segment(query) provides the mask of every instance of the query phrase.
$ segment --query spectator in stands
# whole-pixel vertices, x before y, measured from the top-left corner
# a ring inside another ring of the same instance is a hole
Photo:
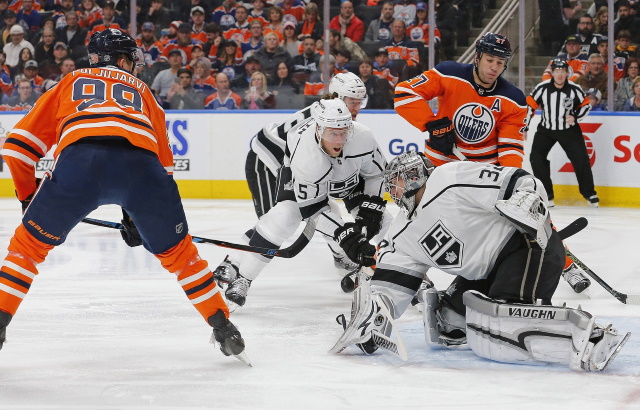
[[[255,55],[250,55],[247,59],[244,66],[244,71],[235,76],[231,81],[231,88],[235,91],[239,93],[243,92],[249,88],[251,77],[255,72],[261,71],[261,67],[260,62]]]
[[[61,78],[61,68],[64,60],[68,58],[68,50],[66,44],[62,42],[56,42],[53,48],[53,52],[54,58],[52,61],[46,60],[40,64],[40,74],[45,80],[48,79],[52,80],[57,81]],[[75,62],[74,67],[75,69]]]
[[[194,72],[193,85],[195,89],[201,91],[205,98],[217,91],[215,79],[211,74],[211,62],[208,58],[200,57],[195,62],[193,65],[194,67]]]
[[[359,71],[360,77],[366,87],[368,99],[366,108],[373,109],[388,109],[393,108],[392,90],[388,82],[374,75],[372,62],[368,57],[359,64]]]
[[[157,61],[161,54],[163,49],[162,43],[156,39],[154,23],[146,22],[142,24],[140,37],[136,40],[138,45],[142,51],[146,66],[150,67]]]
[[[230,40],[234,40],[239,46],[250,38],[251,34],[249,29],[251,24],[247,21],[248,13],[246,7],[240,4],[236,6],[236,11],[235,15],[236,21],[231,27],[224,31],[223,35],[226,39]]]
[[[624,0],[619,2],[618,9],[618,17],[614,25],[614,31],[616,39],[621,30],[625,30],[629,31],[632,39],[637,40],[636,37],[640,32],[639,28],[640,22],[637,16],[631,14],[631,7],[629,1]]]
[[[617,53],[613,55],[614,81],[616,84],[624,75],[624,65],[627,58],[628,58],[626,54],[622,53],[621,57]],[[602,36],[598,43],[598,53],[603,57],[604,67],[605,72],[609,73],[608,66],[608,59],[611,55],[608,51],[608,39],[606,36]]]
[[[59,81],[67,75],[76,69],[75,61],[71,58],[65,58],[62,62],[60,68],[60,75],[57,81]]]
[[[215,9],[214,10],[211,17],[211,21],[219,25],[223,31],[233,26],[236,21],[235,17],[236,7],[236,0],[223,0],[223,4]]]
[[[9,9],[5,14],[3,21],[4,23],[4,29],[2,32],[2,44],[3,46],[10,42],[10,29],[16,24],[17,20],[17,15],[13,10]]]
[[[107,0],[104,4],[101,10],[102,12],[102,17],[94,22],[90,27],[85,40],[85,45],[88,45],[90,39],[93,34],[97,32],[103,31],[108,28],[113,28],[121,30],[126,30],[126,23],[122,18],[116,15],[115,8],[115,3],[111,0]]]
[[[284,37],[280,45],[293,57],[299,55],[299,50],[301,42],[297,38],[295,32],[295,25],[292,21],[288,21],[283,24],[283,33]]]
[[[156,30],[155,35],[160,38],[160,30],[163,28],[168,28],[172,20],[170,12],[164,6],[163,0],[151,0],[149,9],[144,15],[144,22],[152,22]]]
[[[191,20],[192,22],[190,38],[197,43],[203,44],[208,40],[204,31],[205,23],[205,13],[203,7],[199,6],[194,6],[191,11]]]
[[[186,68],[180,68],[177,73],[177,82],[174,82],[167,94],[170,109],[175,110],[188,110],[203,109],[205,96],[201,91],[195,89],[192,84],[192,72]]]
[[[207,39],[203,46],[203,50],[206,56],[212,61],[216,59],[218,51],[218,47],[220,43],[223,39],[222,35],[222,31],[219,26],[215,23],[209,23],[205,25],[204,32]]]
[[[268,17],[267,10],[264,9],[265,4],[265,0],[252,0],[251,4],[253,7],[249,14],[248,19],[250,23],[257,20],[261,23],[264,28],[268,23]]]
[[[632,82],[633,96],[625,102],[622,111],[629,111],[636,112],[640,111],[640,75]]]
[[[255,20],[250,23],[249,30],[250,34],[250,38],[246,41],[241,44],[241,48],[242,54],[245,59],[254,54],[259,48],[263,46],[264,41],[263,34],[263,26],[259,20]]]
[[[22,6],[17,14],[17,21],[23,23],[29,30],[33,32],[42,28],[43,24],[43,19],[39,12],[34,8],[34,0],[22,0]]]
[[[538,0],[539,8],[540,24],[539,28],[541,43],[541,53],[544,55],[554,55],[560,52],[564,40],[570,33],[569,22],[578,10],[572,8],[569,0]],[[442,29],[438,23],[439,28]]]
[[[298,85],[293,81],[288,66],[283,62],[279,63],[277,68],[276,77],[272,83],[271,90],[276,99],[276,108],[280,109],[291,108],[300,108],[290,103],[294,101],[294,96],[298,95],[300,92]]]
[[[616,41],[617,45],[615,49],[615,55],[626,59],[630,57],[638,57],[638,45],[632,43],[632,35],[630,31],[626,30],[622,30],[617,33]]]
[[[407,29],[407,35],[412,41],[421,42],[427,47],[429,46],[429,26],[426,3],[422,2],[416,3],[416,18]],[[434,27],[434,40],[436,43],[440,42],[440,31]]]
[[[244,66],[244,62],[242,58],[238,58],[238,46],[236,42],[232,40],[225,40],[220,46],[218,57],[212,64],[212,68],[217,72],[225,72],[229,78],[233,78],[237,75],[239,75],[245,70]]]
[[[364,52],[354,41],[347,37],[343,37],[338,30],[330,29],[329,44],[330,49],[332,54],[336,54],[338,50],[343,49],[349,50],[351,53],[354,60],[362,61],[367,56]],[[323,50],[317,44],[316,46],[316,50]]]
[[[420,59],[418,50],[418,46],[416,42],[410,40],[406,35],[406,26],[403,20],[397,19],[391,24],[392,37],[384,43],[385,47],[389,53],[390,59],[395,60],[401,59],[406,61],[409,67],[416,67],[420,64]]]
[[[10,110],[20,110],[27,111],[31,109],[37,100],[37,96],[33,92],[30,80],[26,79],[22,79],[17,82],[17,94],[6,99],[4,105],[10,107]]]
[[[607,111],[606,105],[602,103],[602,95],[599,90],[595,88],[591,88],[585,92],[586,95],[589,99],[591,107],[591,112],[598,111]]]
[[[579,78],[576,82],[585,92],[591,88],[597,88],[602,94],[603,98],[607,95],[607,74],[604,69],[604,58],[598,53],[594,53],[589,56],[589,71],[583,76]],[[606,98],[602,100],[606,105]]]
[[[324,40],[321,38],[316,40],[316,52],[322,56],[323,54],[324,56]]]
[[[340,49],[335,55],[336,62],[334,72],[334,74],[342,73],[346,73],[350,71],[349,68],[349,62],[351,59],[351,53],[345,49]]]
[[[330,28],[339,31],[342,37],[347,37],[356,43],[364,40],[365,29],[364,24],[354,13],[353,3],[350,1],[345,1],[341,3],[340,14],[332,19],[330,22]]]
[[[211,7],[215,7],[221,4],[223,0],[217,0],[213,1],[207,0],[180,0],[181,2],[179,9],[176,13],[175,8],[175,3],[172,7],[170,11],[172,18],[178,19],[183,21],[187,21],[190,17],[192,9],[195,7],[202,7],[204,11],[205,19],[205,23],[211,22],[212,15],[212,11]]]
[[[6,63],[10,68],[17,65],[23,48],[28,48],[33,56],[34,50],[33,45],[24,39],[25,35],[24,29],[18,24],[16,24],[11,27],[10,32],[11,41],[4,46],[3,50],[6,55]]]
[[[567,35],[564,47],[567,51],[559,53],[557,57],[564,59],[568,61],[576,59],[578,60],[587,61],[589,56],[586,52],[583,52],[579,37],[577,34],[572,34],[568,36]]]
[[[14,91],[14,87],[8,68],[4,63],[6,58],[4,52],[0,52],[0,91],[2,92],[0,95],[0,100],[8,96],[12,95]]]
[[[391,24],[393,23],[394,5],[392,0],[385,0],[382,4],[381,14],[380,18],[374,20],[370,23],[365,36],[365,40],[370,42],[379,41],[385,41],[391,38]]]
[[[456,29],[457,11],[454,7],[451,0],[440,0],[436,17],[436,24],[440,31],[441,35],[441,43],[443,52],[446,60],[452,60],[456,52],[455,47],[455,35]],[[542,25],[542,20],[540,24]]]
[[[283,19],[285,22],[288,21],[294,23],[294,26],[303,20],[305,11],[305,4],[300,0],[283,0],[280,4],[284,15]]]
[[[85,29],[89,29],[93,23],[102,18],[102,13],[100,8],[97,4],[95,0],[81,0],[80,7],[79,26]],[[66,24],[69,24],[68,20]]]
[[[394,89],[399,80],[399,76],[393,71],[392,64],[389,58],[389,54],[386,48],[380,48],[375,54],[375,61],[373,64],[373,75],[378,77],[387,81],[392,89]]]
[[[615,90],[614,97],[615,101],[614,108],[617,112],[623,110],[625,102],[634,96],[633,88],[632,86],[633,82],[640,74],[640,64],[638,58],[632,57],[627,59],[625,63],[624,76],[618,83]]]
[[[0,30],[3,30],[5,26],[4,20],[7,10],[9,10],[8,6],[9,4],[8,0],[0,0]]]
[[[154,92],[157,98],[162,102],[167,102],[167,95],[172,86],[175,82],[178,70],[183,67],[183,56],[181,50],[177,49],[173,49],[168,54],[168,59],[170,66],[170,68],[160,71],[155,77],[151,86],[151,88]]]
[[[278,38],[275,33],[269,33],[265,35],[264,45],[253,55],[260,61],[262,72],[270,79],[275,78],[275,74],[277,67],[280,62],[284,62],[289,66],[291,66],[292,58],[286,50],[278,45]]]
[[[11,75],[15,82],[17,75],[22,74],[25,66],[26,62],[34,59],[34,55],[29,48],[24,47],[20,52],[18,63],[14,66],[9,66]]]
[[[267,91],[266,76],[261,72],[255,72],[251,77],[250,86],[246,93],[241,106],[242,109],[270,109],[275,107],[275,97]]]
[[[598,10],[595,16],[594,21],[594,32],[601,35],[606,36],[608,35],[608,7],[602,5]]]
[[[163,57],[167,58],[170,51],[176,50],[180,50],[183,56],[182,65],[186,65],[191,59],[191,50],[196,42],[191,39],[191,25],[188,23],[181,23],[179,26],[176,39],[171,41],[165,45],[162,54]]]
[[[87,35],[87,30],[79,25],[79,18],[75,11],[69,11],[65,16],[66,26],[56,30],[56,41],[60,41],[66,44],[69,50],[73,50],[76,46],[83,46]],[[84,0],[88,2],[92,0]]]
[[[34,56],[36,61],[40,63],[44,62],[46,60],[53,61],[54,59],[53,51],[55,39],[55,33],[53,29],[49,28],[45,28],[42,33],[42,40],[35,47]]]
[[[265,36],[270,33],[276,33],[279,42],[283,40],[283,17],[284,15],[281,8],[277,6],[271,6],[268,11],[268,18],[269,22],[266,26],[264,30],[264,34]]]
[[[582,52],[590,56],[592,54],[597,52],[597,45],[602,36],[598,34],[594,34],[594,29],[593,20],[591,16],[586,14],[581,16],[578,23],[578,40],[580,41]]]
[[[42,86],[44,79],[38,75],[38,63],[34,60],[30,60],[25,63],[24,68],[22,73],[16,76],[16,83],[21,79],[25,79],[29,80],[34,92],[34,95],[39,96],[42,92]]]
[[[73,0],[61,0],[60,5],[56,10],[52,16],[54,23],[54,30],[63,28],[67,25],[66,20],[66,13],[71,11],[75,12],[75,6]]]
[[[394,19],[399,19],[405,22],[407,26],[413,21],[415,20],[416,14],[416,8],[415,1],[411,0],[396,0],[396,3],[394,7]]]
[[[321,56],[316,51],[315,44],[316,44],[315,40],[310,36],[304,38],[302,45],[303,47],[303,53],[294,57],[293,56],[291,72],[294,73],[303,72],[309,74],[318,70],[319,68],[319,61]]]
[[[300,40],[307,36],[311,36],[315,40],[322,38],[323,34],[323,25],[322,21],[318,17],[319,13],[318,6],[314,3],[308,3],[305,8],[304,20],[299,22],[298,22],[296,30],[297,35]]]
[[[218,91],[210,95],[205,101],[204,109],[219,110],[231,110],[238,109],[242,104],[242,98],[237,94],[231,91],[229,77],[224,73],[218,73],[216,76],[216,82],[218,89]]]
[[[304,96],[321,96],[325,93],[324,88],[324,76],[322,68],[325,60],[327,56],[322,56],[320,60],[320,67],[318,71],[311,73],[309,79],[305,82],[304,91]],[[330,66],[331,67],[335,66],[336,61],[333,55],[328,56]],[[334,75],[334,70],[330,70],[330,76],[329,81]]]
[[[191,50],[191,59],[187,65],[185,67],[193,71],[194,70],[195,62],[200,58],[205,56],[204,54],[203,47],[201,43],[198,43],[194,44]]]

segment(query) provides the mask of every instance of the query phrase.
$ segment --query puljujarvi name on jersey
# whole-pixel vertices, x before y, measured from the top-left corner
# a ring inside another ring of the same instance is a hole
[[[118,70],[112,69],[86,68],[82,68],[71,73],[75,76],[77,74],[90,74],[100,76],[102,77],[115,79],[127,82],[135,86],[140,92],[144,92],[146,88],[145,83],[130,75]]]
[[[555,319],[556,313],[558,312],[551,310],[536,309],[520,308],[515,308],[509,307],[509,316],[516,317],[530,318],[547,319]]]

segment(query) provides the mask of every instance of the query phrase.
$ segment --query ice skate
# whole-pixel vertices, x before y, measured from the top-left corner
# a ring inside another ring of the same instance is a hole
[[[225,356],[233,356],[249,366],[252,366],[244,352],[245,348],[245,343],[239,331],[225,316],[223,311],[219,310],[213,315],[208,318],[208,322],[213,328],[213,333],[210,341],[212,344],[219,343],[220,349]]]
[[[581,293],[591,285],[591,281],[586,277],[583,274],[581,270],[574,262],[570,266],[563,270],[562,276],[569,284],[573,289],[575,293]]]
[[[0,311],[0,350],[2,349],[3,345],[6,340],[6,328],[10,322],[12,318],[12,315],[3,311]]]
[[[229,285],[225,293],[226,299],[238,305],[241,306],[245,305],[247,293],[252,281],[239,274]]]
[[[630,333],[621,334],[610,324],[605,327],[595,324],[592,331],[590,333],[589,340],[577,340],[578,347],[576,350],[576,344],[574,340],[574,357],[572,357],[571,366],[572,370],[597,371],[603,371],[613,360],[630,337]]]
[[[238,266],[229,259],[229,255],[227,255],[224,260],[213,272],[213,276],[217,283],[222,289],[227,283],[227,285],[235,280],[238,275]]]
[[[597,195],[593,195],[588,198],[587,197],[588,204],[590,207],[597,208],[599,207],[599,198]]]

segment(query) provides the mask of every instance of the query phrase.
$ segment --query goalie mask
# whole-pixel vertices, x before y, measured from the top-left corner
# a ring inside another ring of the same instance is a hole
[[[352,138],[354,131],[351,114],[343,101],[338,99],[331,100],[321,100],[313,104],[311,108],[311,113],[316,123],[316,134],[320,148],[326,151],[322,143],[323,140],[331,144],[345,144]]]
[[[360,100],[360,110],[366,107],[368,101],[368,97],[365,85],[359,77],[353,73],[349,72],[347,73],[339,73],[332,78],[329,85],[329,93],[332,94],[336,93],[340,99],[344,101],[345,97],[348,97]]]
[[[414,151],[409,151],[394,158],[387,166],[384,177],[385,190],[387,191],[393,200],[403,211],[409,218],[416,206],[415,196],[419,189],[423,187],[434,168],[435,168],[431,161],[422,154]]]

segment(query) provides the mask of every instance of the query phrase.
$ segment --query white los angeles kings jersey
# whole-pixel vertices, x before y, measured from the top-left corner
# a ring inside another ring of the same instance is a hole
[[[381,196],[384,172],[386,162],[370,129],[364,125],[354,122],[354,135],[345,145],[340,156],[335,158],[331,157],[320,147],[316,134],[316,124],[312,117],[306,122],[288,132],[284,164],[292,169],[292,187],[303,217],[308,217],[328,205],[328,198],[343,198],[350,194],[363,178],[364,181],[364,194]],[[323,224],[319,221],[318,229]]]
[[[496,201],[509,198],[520,186],[535,190],[547,201],[547,197],[541,182],[522,169],[484,164],[464,161],[448,163],[436,168],[427,181],[424,195],[409,220],[402,212],[394,219],[379,252],[377,268],[398,272],[420,279],[429,267],[434,267],[453,275],[458,275],[470,280],[485,279],[492,269],[499,254],[508,241],[517,230],[516,226],[495,210]]]

